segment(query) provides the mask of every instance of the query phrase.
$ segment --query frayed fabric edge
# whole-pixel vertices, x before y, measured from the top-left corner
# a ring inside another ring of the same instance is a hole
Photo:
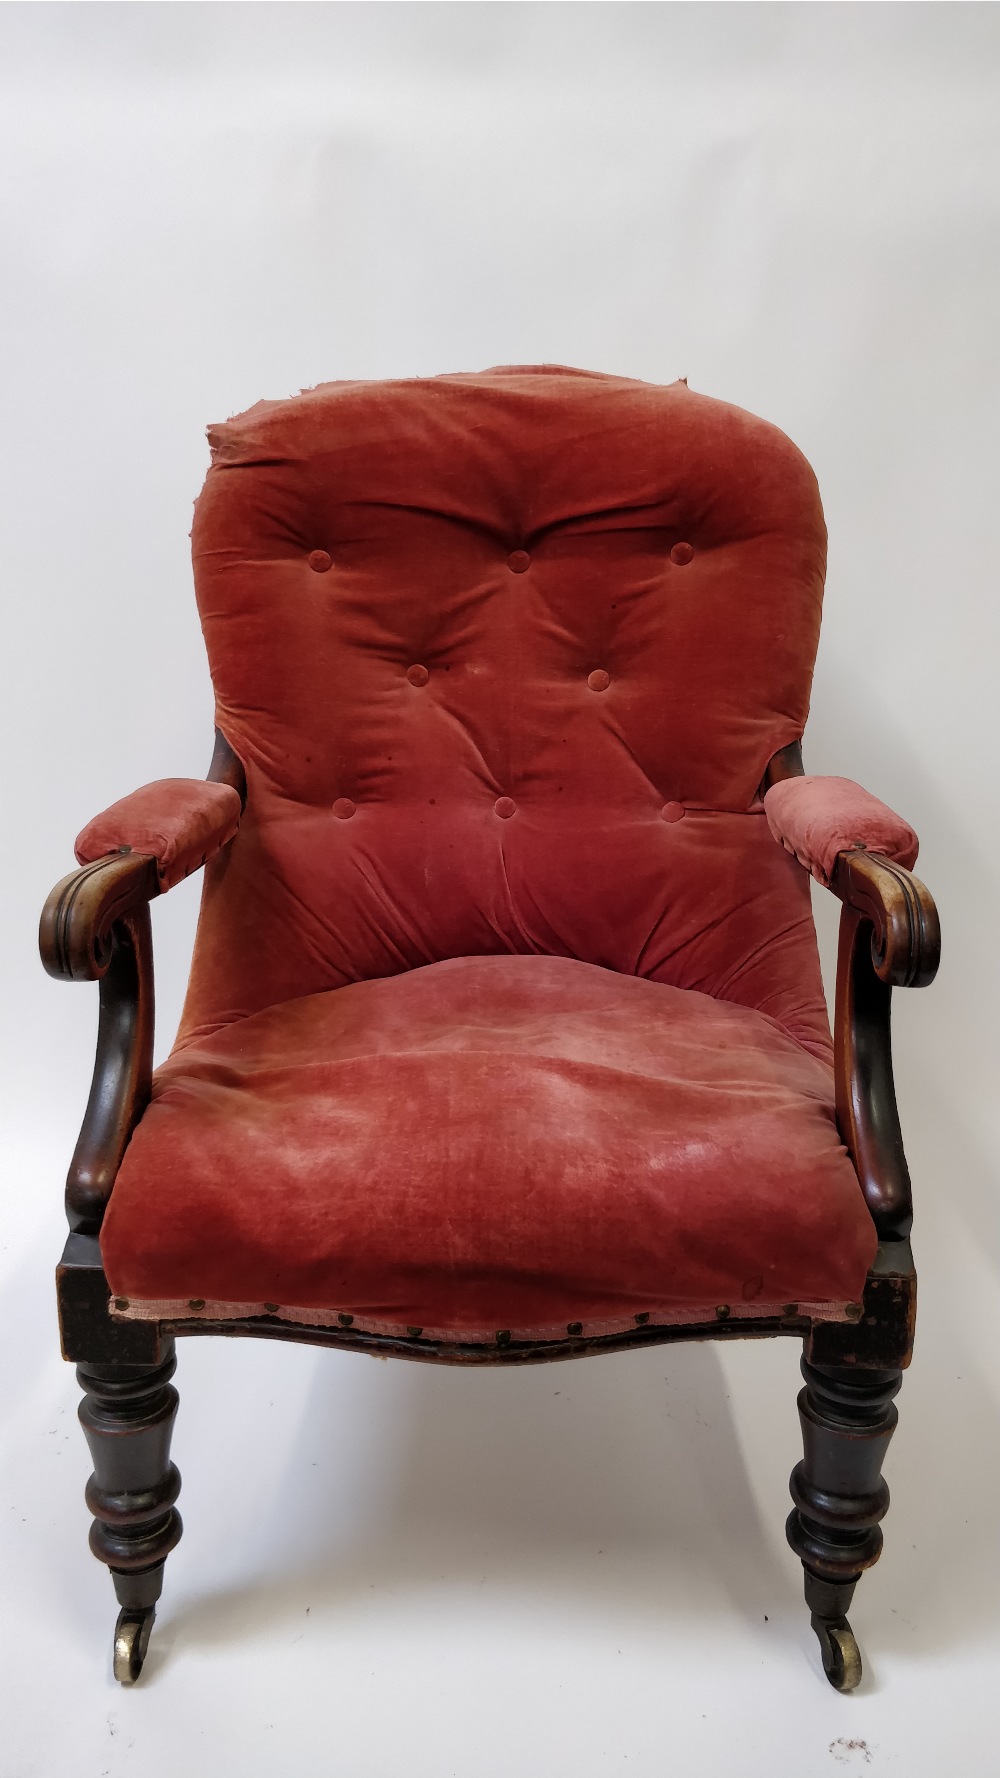
[[[267,1303],[193,1299],[142,1300],[111,1297],[110,1309],[113,1319],[128,1321],[220,1321],[270,1318],[302,1326],[311,1326],[412,1340],[416,1338],[460,1344],[494,1344],[500,1341],[548,1341],[621,1334],[642,1327],[676,1326],[791,1318],[836,1322],[857,1320],[861,1305],[847,1302],[799,1302],[720,1304],[684,1304],[612,1318],[590,1319],[552,1325],[500,1329],[456,1326],[446,1327],[409,1325],[348,1311]]]

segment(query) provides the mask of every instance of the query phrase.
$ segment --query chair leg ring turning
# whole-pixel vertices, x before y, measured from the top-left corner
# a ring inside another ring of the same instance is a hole
[[[860,1574],[878,1560],[883,1545],[880,1524],[888,1508],[890,1494],[881,1476],[882,1463],[898,1418],[893,1399],[902,1384],[901,1370],[881,1371],[812,1365],[803,1359],[802,1370],[806,1385],[797,1398],[805,1456],[792,1473],[790,1488],[794,1506],[786,1527],[788,1542],[803,1563],[805,1597],[829,1682],[839,1691],[852,1691],[863,1677],[860,1652],[846,1615]]]
[[[169,1382],[176,1365],[172,1348],[164,1362],[152,1370],[131,1366],[79,1366],[77,1374],[86,1395],[78,1410],[95,1468],[85,1495],[94,1518],[90,1535],[91,1550],[110,1568],[120,1609],[113,1644],[113,1674],[122,1684],[134,1684],[141,1672],[162,1587],[165,1558],[181,1537],[182,1525],[174,1504],[180,1489],[180,1475],[169,1459],[169,1445],[179,1397]]]

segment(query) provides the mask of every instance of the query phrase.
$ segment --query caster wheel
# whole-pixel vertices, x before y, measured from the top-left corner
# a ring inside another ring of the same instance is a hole
[[[811,1622],[820,1643],[824,1670],[831,1685],[840,1692],[850,1692],[857,1687],[862,1677],[862,1662],[857,1642],[846,1618],[824,1620],[813,1614]]]
[[[138,1679],[142,1669],[148,1646],[150,1634],[155,1616],[155,1608],[142,1609],[125,1607],[119,1614],[115,1632],[113,1655],[113,1669],[115,1679],[124,1685],[134,1684]]]

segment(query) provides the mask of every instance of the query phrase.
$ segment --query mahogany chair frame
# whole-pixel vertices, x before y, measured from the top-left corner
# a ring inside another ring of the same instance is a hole
[[[70,1233],[56,1274],[62,1355],[75,1363],[84,1395],[79,1411],[95,1469],[86,1490],[93,1553],[110,1568],[120,1608],[114,1643],[114,1675],[131,1684],[141,1672],[168,1554],[182,1535],[176,1504],[181,1481],[168,1453],[178,1397],[172,1385],[176,1338],[209,1335],[279,1339],[433,1363],[524,1365],[685,1340],[791,1337],[802,1340],[804,1386],[798,1399],[805,1454],[792,1473],[787,1539],[803,1564],[805,1596],[828,1678],[838,1690],[849,1691],[861,1680],[861,1657],[846,1615],[859,1577],[879,1559],[888,1494],[880,1469],[897,1420],[894,1401],[912,1353],[917,1284],[910,1247],[911,1191],[897,1112],[890,1047],[891,988],[927,985],[936,973],[941,940],[934,901],[916,876],[887,859],[859,849],[839,854],[830,887],[842,904],[834,1025],[837,1119],[879,1235],[877,1257],[847,1322],[814,1321],[791,1302],[777,1318],[736,1319],[720,1304],[711,1323],[636,1327],[623,1333],[585,1338],[576,1323],[559,1340],[521,1342],[500,1331],[493,1346],[363,1333],[343,1314],[337,1328],[291,1324],[269,1314],[237,1320],[184,1319],[157,1323],[115,1319],[98,1243],[101,1223],[127,1143],[151,1097],[154,999],[150,903],[161,892],[154,858],[125,851],[86,865],[61,881],[44,904],[39,943],[45,969],[60,980],[100,982],[100,1016],[95,1074],[65,1190]],[[219,733],[208,777],[246,793],[243,767]],[[761,788],[804,771],[797,742],[772,758]]]

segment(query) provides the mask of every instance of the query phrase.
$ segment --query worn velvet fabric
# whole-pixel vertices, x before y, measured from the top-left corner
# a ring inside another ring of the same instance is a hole
[[[770,788],[764,796],[765,814],[772,834],[820,883],[829,884],[838,852],[860,847],[881,854],[912,870],[918,854],[918,839],[913,829],[890,808],[853,781],[839,777],[805,776],[782,781]]]
[[[124,848],[156,857],[161,888],[168,889],[191,873],[236,835],[242,807],[238,793],[229,786],[188,779],[169,779],[151,783],[124,797],[91,820],[76,839],[75,852],[79,863],[87,863]]]
[[[275,1044],[300,1015],[289,1002],[314,1005],[326,1111],[315,1114],[315,1074],[254,1065],[256,1115],[282,1130],[286,1188],[270,1228],[274,1265],[301,1246],[303,1229],[328,1228],[363,1176],[379,1230],[404,1206],[426,1281],[451,1277],[433,1323],[476,1299],[447,1269],[450,1252],[476,1277],[476,1253],[513,1294],[509,1314],[491,1296],[490,1315],[511,1323],[529,1242],[496,1259],[490,1193],[507,1204],[515,1177],[535,1203],[567,1213],[552,1299],[554,1321],[583,1280],[609,1311],[640,1245],[648,1192],[669,1196],[688,1094],[658,1086],[654,1121],[626,1201],[643,1209],[626,1240],[612,1207],[619,1193],[596,1135],[569,1199],[544,1183],[575,1168],[579,1091],[564,1094],[565,1117],[548,1108],[529,1151],[500,1120],[486,1149],[475,1135],[476,1117],[491,1118],[482,1062],[429,1061],[405,1119],[394,1096],[409,1068],[374,1044],[361,1095],[343,1107],[341,1061],[323,1051],[342,992],[429,993],[433,966],[452,959],[523,959],[542,996],[552,958],[641,982],[643,994],[685,989],[791,1041],[780,1053],[822,1071],[827,1149],[767,1222],[774,1269],[793,1300],[817,1287],[858,1295],[875,1232],[831,1117],[830,1042],[805,875],[770,835],[758,790],[771,755],[803,733],[820,619],[826,536],[813,474],[783,434],[742,411],[688,391],[545,366],[406,382],[325,385],[285,402],[265,403],[210,431],[213,461],[192,531],[196,589],[216,692],[218,725],[247,769],[247,805],[235,842],[209,861],[191,979],[176,1051],[125,1159],[103,1238],[109,1279],[123,1297],[167,1296],[149,1226],[196,1218],[218,1297],[247,1301],[248,1246],[228,1233],[274,1195],[269,1144],[240,1137],[247,1095],[235,1085],[213,1099],[209,1041],[225,1043],[230,1071],[266,1013]],[[660,1300],[691,1301],[709,1274],[724,1300],[743,1291],[748,1268],[699,1273],[690,1256],[703,1244],[696,1220],[655,1247]],[[753,1217],[767,1167],[747,1175],[704,1138],[707,1203],[728,1192],[731,1217]],[[346,1312],[402,1298],[400,1282],[378,1284],[356,1223],[359,1271],[309,1288]],[[192,1123],[228,1106],[219,1140],[178,1181],[176,1096],[187,1057],[193,1071],[181,1097]],[[788,1180],[779,1151],[803,1155],[794,1115],[772,1121],[773,1178]],[[845,1218],[821,1236],[813,1207],[836,1174]],[[325,1137],[346,1115],[356,1121],[354,1161],[335,1160]],[[437,1157],[413,1173],[408,1117]],[[819,1267],[793,1282],[808,1227]],[[737,1101],[752,1118],[754,1094],[734,1060]],[[609,1266],[608,1246],[621,1238],[628,1264]],[[665,993],[660,1033],[681,1015]],[[475,1171],[477,1193],[448,1196]],[[227,1145],[246,1167],[221,1167]]]
[[[181,1042],[284,999],[461,955],[509,952],[567,955],[762,1008],[815,1048],[828,1041],[807,889],[792,861],[773,849],[756,794],[769,759],[803,730],[821,614],[826,532],[813,473],[789,439],[763,421],[687,389],[543,368],[401,382],[328,384],[285,403],[264,403],[210,432],[214,463],[196,508],[193,538],[196,589],[215,686],[218,725],[247,767],[248,800],[238,844],[210,866]]]
[[[826,1069],[771,1018],[747,1008],[563,958],[503,955],[459,959],[282,1003],[182,1048],[159,1071],[153,1108],[139,1127],[107,1214],[106,1243],[115,1256],[115,1284],[142,1298],[226,1300],[236,1277],[249,1305],[334,1309],[364,1320],[458,1331],[535,1330],[689,1308],[694,1319],[731,1305],[779,1309],[789,1300],[844,1300],[858,1293],[875,1248],[874,1231],[836,1133]]]

